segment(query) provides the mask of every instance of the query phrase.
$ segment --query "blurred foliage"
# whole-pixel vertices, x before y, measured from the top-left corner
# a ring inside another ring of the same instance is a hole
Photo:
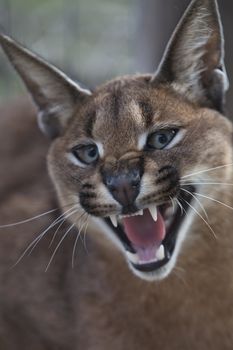
[[[20,42],[61,68],[72,77],[92,87],[116,75],[135,72],[134,54],[135,26],[136,7],[132,0],[46,0],[0,0],[0,26]],[[1,52],[0,57],[0,101],[17,93],[22,90],[22,84],[16,76],[3,54]]]

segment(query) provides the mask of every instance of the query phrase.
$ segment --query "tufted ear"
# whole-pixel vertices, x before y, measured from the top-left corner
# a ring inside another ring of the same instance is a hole
[[[13,39],[3,34],[0,34],[0,44],[11,62],[23,80],[38,108],[38,119],[39,125],[43,132],[52,138],[62,134],[64,128],[67,122],[72,115],[76,106],[91,95],[91,91],[83,89],[76,83],[70,79],[61,71],[55,67],[14,41]]]
[[[214,0],[193,0],[187,9],[173,34],[167,47],[163,58],[158,70],[151,80],[154,82],[160,82],[171,83],[173,88],[186,95],[190,100],[198,103],[202,106],[206,106],[222,112],[225,100],[225,93],[228,88],[228,81],[224,65],[224,41],[222,27],[217,2]]]

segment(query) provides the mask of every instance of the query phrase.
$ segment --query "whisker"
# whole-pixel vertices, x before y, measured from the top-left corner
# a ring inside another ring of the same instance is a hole
[[[186,214],[186,212],[183,206],[180,202],[178,198],[174,198],[174,199],[177,203],[181,210],[181,212],[182,216],[185,211]]]
[[[204,222],[211,231],[212,232],[214,237],[216,240],[218,239],[217,236],[214,231],[210,225],[203,217],[190,203],[183,199],[190,208],[193,209],[193,210]]]
[[[54,234],[49,245],[49,249],[51,247],[54,241],[59,230],[67,219],[68,217],[66,216],[59,225]],[[77,220],[80,218],[82,218],[80,217],[84,214],[81,214]]]
[[[39,218],[49,214],[53,212],[58,211],[62,208],[64,208],[68,206],[78,204],[76,203],[71,203],[64,206],[61,206],[50,210],[37,215],[33,217],[29,218],[16,222],[9,224],[0,225],[0,229],[5,228],[12,227],[23,224],[33,221]]]
[[[66,219],[66,216],[60,223],[53,236],[50,242],[49,247],[49,249],[52,245],[54,241],[59,230],[62,226],[64,223]]]
[[[39,214],[31,218],[26,219],[21,221],[15,222],[10,224],[0,225],[0,228],[4,228],[11,227],[19,225],[30,222],[31,221],[36,220],[38,218],[42,217],[51,213],[59,210],[59,208],[55,208],[41,214]]]
[[[81,233],[81,231],[79,230],[77,235],[75,241],[72,252],[72,268],[74,268],[74,264],[75,254],[77,244]]]
[[[78,242],[78,240],[81,234],[81,232],[85,224],[85,222],[84,222],[79,229],[75,240],[72,252],[72,268],[74,268],[75,253],[77,244]],[[88,216],[87,217],[88,219]]]
[[[186,175],[180,178],[182,179],[192,176],[204,173],[215,170],[230,166],[232,166],[233,164],[233,163],[228,163],[230,164],[227,164],[211,168],[200,171],[187,175]]]
[[[13,268],[21,261],[26,254],[30,251],[30,254],[39,242],[45,235],[49,230],[61,221],[62,221],[64,216],[69,210],[74,209],[74,207],[72,207],[63,214],[53,221],[45,230],[30,243],[21,255],[17,260],[12,267]],[[72,213],[69,215],[71,215],[75,213],[77,209]]]
[[[201,197],[208,199],[224,206],[231,210],[233,210],[233,207],[230,206],[225,203],[222,202],[211,197],[195,192],[195,194]]]
[[[58,221],[55,222],[52,227],[48,228],[48,230],[45,231],[43,235],[40,235],[38,241],[36,241],[34,245],[29,252],[28,255],[30,255],[36,247],[41,240],[49,230],[51,228],[52,228],[56,225],[62,221],[65,222],[63,221],[67,219],[71,216],[76,213],[78,209],[73,207],[68,210],[57,219]],[[70,213],[68,212],[73,211]]]
[[[181,184],[190,185],[204,185],[202,184],[209,185],[220,185],[233,186],[233,184],[231,183],[215,182],[185,182],[181,181]]]
[[[182,274],[183,272],[184,274],[184,270],[180,268],[175,266],[174,269],[174,273],[179,280],[183,283],[185,287],[188,287],[187,281],[185,279]]]
[[[209,221],[209,218],[207,213],[204,207],[198,198],[191,192],[181,187],[181,190],[184,191],[189,194],[196,200],[203,211],[208,221]]]
[[[45,270],[45,272],[47,272],[51,264],[54,257],[55,257],[56,253],[64,240],[67,236],[68,234],[75,225],[75,223],[73,223],[66,232],[61,239],[55,249],[53,253]]]
[[[88,225],[88,217],[86,221],[86,226],[84,230],[84,246],[87,254],[89,254],[89,252],[87,248],[86,241],[86,237]]]
[[[173,213],[175,213],[175,208],[174,199],[173,198],[169,196],[170,199],[172,204],[173,209]]]

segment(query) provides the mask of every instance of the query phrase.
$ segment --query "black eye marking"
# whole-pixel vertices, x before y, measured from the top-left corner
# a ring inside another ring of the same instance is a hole
[[[158,170],[158,172],[159,174],[164,172],[167,171],[175,170],[175,168],[174,167],[170,165],[165,165],[167,166],[164,166]]]
[[[111,96],[111,107],[110,107],[112,112],[114,116],[114,120],[117,119],[118,116],[120,111],[121,99],[121,92],[118,90],[116,90],[116,92],[115,90]]]
[[[142,114],[145,119],[145,124],[148,129],[151,125],[153,120],[153,109],[151,105],[148,101],[140,101],[139,104],[139,106],[141,110]]]
[[[93,134],[93,127],[95,123],[96,119],[96,111],[92,111],[88,113],[86,117],[85,132],[87,136],[88,137],[92,138],[93,137],[92,132]]]

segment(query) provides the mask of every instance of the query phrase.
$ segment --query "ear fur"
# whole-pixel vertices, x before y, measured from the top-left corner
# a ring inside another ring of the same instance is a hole
[[[163,82],[172,84],[173,88],[186,95],[191,101],[196,102],[202,106],[206,106],[222,112],[225,100],[225,93],[228,88],[228,81],[224,64],[224,43],[223,32],[218,7],[216,0],[193,0],[182,17],[169,42],[163,58],[158,70],[152,78],[152,82]]]
[[[38,117],[39,125],[43,132],[52,138],[62,134],[64,128],[68,120],[73,114],[75,107],[92,93],[88,90],[82,89],[80,86],[70,79],[61,71],[41,58],[22,46],[11,38],[4,34],[0,34],[0,44],[11,62],[23,80],[39,110]]]

